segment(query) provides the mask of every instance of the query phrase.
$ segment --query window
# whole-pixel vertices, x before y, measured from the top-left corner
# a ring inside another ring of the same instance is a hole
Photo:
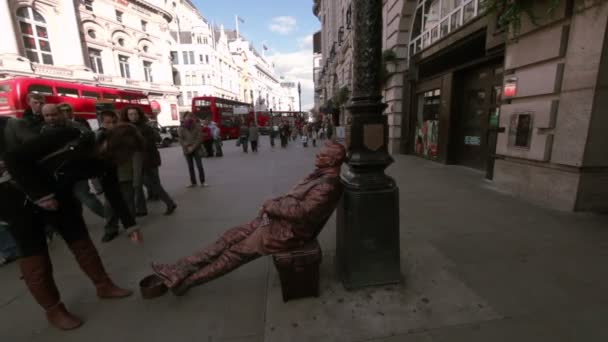
[[[185,85],[192,85],[192,75],[191,77],[190,73],[186,73],[185,78]]]
[[[32,85],[28,87],[28,93],[35,93],[45,95],[53,95],[53,91],[51,86],[37,85]]]
[[[68,88],[62,88],[58,87],[57,90],[57,95],[60,96],[70,97],[77,98],[79,97],[78,92],[76,89]]]
[[[141,20],[141,27],[142,31],[146,32],[147,30],[147,22],[143,20]]]
[[[439,116],[441,93],[440,89],[436,89],[417,94],[416,118],[415,139],[415,152],[420,155],[432,159],[436,159],[438,155],[439,121]]]
[[[28,59],[33,62],[52,65],[53,61],[46,22],[40,13],[30,7],[22,7],[17,10],[17,15],[21,33],[24,48]]]
[[[123,22],[123,12],[122,12],[118,10],[115,11],[116,21],[117,21],[121,23]]]
[[[203,74],[201,78],[202,82],[201,84],[204,85],[206,84],[205,74],[204,76]]]
[[[146,61],[143,62],[144,77],[146,82],[153,82],[152,71],[152,62]]]
[[[93,0],[84,0],[84,4],[85,8],[87,11],[91,11],[92,13],[93,9]]]
[[[114,94],[112,94],[104,93],[103,96],[104,99],[111,99],[115,100],[118,99],[118,96]]]
[[[146,45],[143,46],[143,51],[146,53],[148,53],[149,49],[150,48]]]
[[[183,64],[189,64],[188,61],[188,53],[187,51],[183,51],[182,53],[183,57]]]
[[[93,49],[89,49],[89,56],[90,64],[92,69],[95,73],[102,74],[104,73],[103,68],[101,55],[101,51],[99,50]]]
[[[199,60],[202,65],[203,62],[203,56],[201,53],[199,56]]]
[[[96,99],[100,98],[100,94],[95,92],[89,91],[82,91],[82,97],[85,98],[89,98]]]
[[[124,47],[125,43],[124,39],[123,38],[119,38],[118,40],[118,44],[122,47]]]
[[[198,39],[196,39],[198,44],[202,44],[202,40],[200,36],[195,37]]]
[[[192,98],[192,93],[191,91],[187,91],[187,100],[189,100],[189,102]]]
[[[208,39],[206,36],[203,40],[203,42],[206,46],[208,43]]]
[[[93,39],[96,39],[96,34],[95,30],[91,29],[87,31],[88,36]]]
[[[198,97],[198,91],[193,91],[193,97]]]
[[[209,56],[207,55],[205,55],[206,64],[209,64]]]
[[[194,53],[195,52],[191,51],[189,53],[190,60],[190,64],[195,64],[195,60]]]
[[[119,55],[119,64],[121,77],[126,78],[130,78],[129,62],[129,58],[125,56],[121,55]]]
[[[170,58],[173,66],[179,64],[178,57],[178,52],[174,51],[171,51],[170,54]]]

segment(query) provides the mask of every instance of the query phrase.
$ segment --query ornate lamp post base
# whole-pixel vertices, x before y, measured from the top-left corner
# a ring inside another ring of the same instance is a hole
[[[347,168],[342,174],[344,193],[338,208],[337,225],[337,246],[336,263],[338,276],[346,289],[355,289],[367,286],[400,283],[399,202],[398,189],[393,179],[383,172],[393,161],[387,150],[388,134],[387,119],[382,113],[386,106],[381,101],[381,84],[379,71],[381,62],[382,16],[382,0],[353,0],[354,28],[353,61],[353,96],[347,108],[350,112],[352,121],[348,128],[346,141],[348,153]]]

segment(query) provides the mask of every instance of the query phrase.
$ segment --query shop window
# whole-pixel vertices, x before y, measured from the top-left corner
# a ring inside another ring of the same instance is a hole
[[[439,14],[440,10],[440,0],[427,0],[425,5],[424,20],[424,26],[423,31],[426,31],[438,24],[440,18]]]
[[[442,18],[447,16],[458,7],[462,4],[462,0],[443,0],[442,3],[441,16]]]
[[[435,89],[418,94],[417,98],[416,119],[416,129],[415,152],[420,155],[432,159],[436,159],[438,155],[439,123],[439,117],[441,93],[440,89]]]
[[[463,22],[465,23],[469,21],[474,18],[475,14],[475,3],[474,5],[475,0],[470,2],[464,6],[464,13]]]
[[[117,10],[115,11],[115,15],[116,21],[118,21],[120,23],[124,22],[123,21],[123,12]]]

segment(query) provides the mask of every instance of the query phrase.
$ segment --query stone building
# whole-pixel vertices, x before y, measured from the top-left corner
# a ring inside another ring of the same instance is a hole
[[[393,58],[385,62],[388,75],[385,85],[384,99],[389,126],[390,152],[414,154],[440,163],[461,165],[480,170],[500,189],[547,206],[564,210],[587,210],[602,211],[608,209],[608,135],[602,133],[608,129],[608,121],[600,112],[605,105],[608,68],[607,38],[608,2],[604,0],[560,0],[556,8],[549,10],[553,1],[545,0],[530,2],[536,21],[522,13],[520,26],[498,24],[496,12],[486,13],[480,0],[385,0],[383,6],[383,48],[393,52]],[[321,21],[323,36],[323,66],[331,59],[331,47],[338,42],[341,24],[341,2],[315,0],[313,10]],[[323,74],[322,91],[328,93],[335,90],[332,73]]]
[[[172,84],[168,53],[169,41],[168,25],[173,19],[169,12],[147,1],[137,0],[85,0],[81,1],[63,0],[7,0],[0,3],[0,26],[6,36],[0,45],[0,75],[7,77],[19,75],[41,77],[108,86],[122,89],[137,90],[148,94],[160,121],[170,121],[177,113],[177,90]]]

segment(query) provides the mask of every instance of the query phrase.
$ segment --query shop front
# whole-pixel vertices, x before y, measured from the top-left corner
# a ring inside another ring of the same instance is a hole
[[[458,40],[447,42],[443,49],[440,43],[433,51],[423,52],[413,56],[410,66],[410,93],[405,96],[410,99],[409,125],[409,151],[418,156],[446,164],[457,164],[484,171],[490,180],[493,176],[493,169],[498,129],[502,88],[504,76],[504,46],[494,45],[489,48],[486,27],[482,27]]]

